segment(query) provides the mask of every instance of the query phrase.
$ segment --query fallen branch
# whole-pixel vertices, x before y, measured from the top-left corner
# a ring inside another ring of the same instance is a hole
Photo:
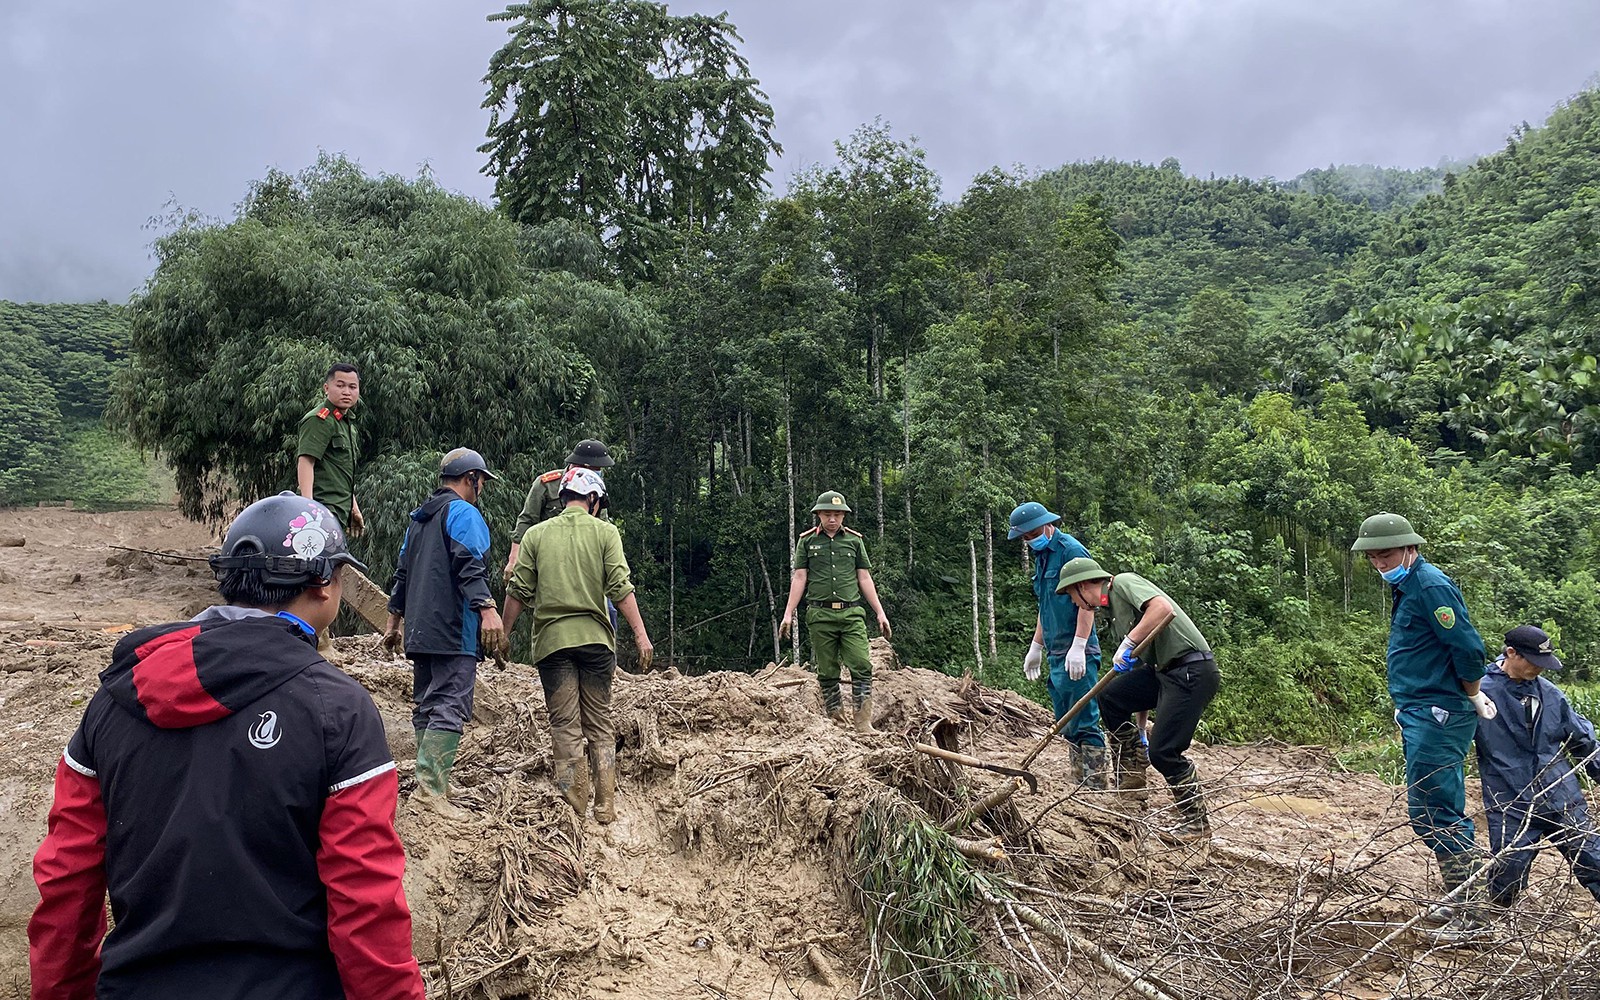
[[[209,561],[209,556],[192,556],[179,553],[119,545],[108,545],[106,548],[137,553],[159,558],[183,562],[199,562],[204,563]]]
[[[976,802],[969,808],[945,821],[940,828],[946,833],[953,834],[966,828],[987,813],[1008,801],[1021,787],[1020,780],[1014,779],[1003,784]]]

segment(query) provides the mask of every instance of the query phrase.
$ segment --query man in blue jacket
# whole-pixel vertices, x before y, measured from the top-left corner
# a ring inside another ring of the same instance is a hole
[[[490,543],[488,527],[476,505],[486,482],[495,478],[477,451],[459,447],[444,455],[440,471],[441,485],[411,515],[391,588],[385,645],[393,651],[403,647],[414,667],[414,725],[417,741],[415,801],[450,819],[465,819],[466,814],[447,800],[448,782],[466,720],[471,717],[478,661],[488,656],[501,659],[510,652],[485,563]]]
[[[1469,619],[1460,590],[1443,572],[1423,558],[1418,551],[1424,540],[1403,516],[1382,512],[1364,520],[1351,550],[1363,553],[1392,590],[1392,615],[1387,654],[1387,678],[1403,740],[1409,814],[1412,828],[1437,857],[1447,893],[1470,882],[1460,897],[1464,905],[1430,910],[1431,915],[1449,920],[1437,933],[1441,940],[1454,940],[1476,933],[1482,921],[1476,908],[1466,904],[1482,898],[1483,883],[1478,871],[1483,859],[1475,844],[1473,823],[1465,814],[1465,758],[1477,729],[1478,714],[1492,719],[1495,707],[1479,689],[1485,670],[1485,646]]]
[[[1489,880],[1490,898],[1507,906],[1527,887],[1529,872],[1542,840],[1548,839],[1570,863],[1579,882],[1600,901],[1600,835],[1592,824],[1576,772],[1579,766],[1595,781],[1600,781],[1600,749],[1592,723],[1575,711],[1559,689],[1539,675],[1545,670],[1559,671],[1562,666],[1545,631],[1533,626],[1519,626],[1504,636],[1504,653],[1489,669],[1481,688],[1497,707],[1496,717],[1479,721],[1476,743],[1490,847],[1496,858]]]
[[[1022,540],[1028,547],[1033,570],[1032,583],[1038,606],[1035,631],[1024,661],[1024,674],[1030,682],[1040,679],[1042,661],[1048,661],[1047,685],[1057,720],[1097,682],[1100,654],[1093,609],[1079,609],[1067,595],[1056,593],[1061,568],[1071,559],[1090,556],[1087,550],[1075,537],[1056,526],[1062,519],[1037,502],[1027,502],[1014,509],[1010,516],[1008,538]],[[1093,700],[1061,734],[1077,749],[1085,783],[1092,788],[1105,788],[1106,741],[1099,723],[1099,707]]]

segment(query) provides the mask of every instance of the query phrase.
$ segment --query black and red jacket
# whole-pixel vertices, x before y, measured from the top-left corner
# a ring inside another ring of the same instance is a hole
[[[320,657],[313,642],[294,621],[251,609],[212,608],[192,621],[144,628],[123,638],[57,768],[54,803],[34,868],[41,901],[28,927],[33,1000],[137,997],[422,999],[424,989],[411,947],[411,918],[402,887],[404,853],[394,827],[398,782],[378,712],[365,689]],[[108,889],[115,928],[106,936],[105,899]]]

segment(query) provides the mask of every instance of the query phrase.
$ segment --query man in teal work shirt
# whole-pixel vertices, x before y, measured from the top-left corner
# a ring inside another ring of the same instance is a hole
[[[1018,505],[1010,514],[1008,538],[1027,543],[1033,568],[1032,583],[1038,606],[1035,629],[1024,663],[1024,674],[1031,681],[1039,680],[1041,661],[1048,662],[1047,684],[1056,720],[1062,718],[1071,706],[1094,686],[1098,678],[1100,650],[1095,628],[1095,611],[1078,608],[1067,595],[1055,593],[1061,569],[1071,559],[1090,556],[1086,548],[1073,536],[1057,526],[1061,518],[1036,501]],[[1093,700],[1061,733],[1077,750],[1085,784],[1093,788],[1105,788],[1105,738],[1099,724],[1099,707]]]
[[[1463,905],[1429,911],[1450,919],[1436,934],[1443,940],[1456,940],[1477,932],[1483,921],[1477,907],[1468,904],[1483,898],[1483,881],[1477,872],[1483,860],[1475,844],[1473,822],[1465,814],[1465,759],[1477,730],[1478,717],[1495,718],[1495,706],[1479,689],[1485,670],[1485,646],[1471,623],[1459,589],[1443,572],[1419,555],[1424,540],[1403,516],[1382,512],[1364,520],[1351,550],[1365,554],[1374,568],[1392,588],[1392,615],[1387,654],[1387,680],[1403,739],[1409,816],[1414,831],[1436,855],[1447,893],[1470,881],[1460,898]]]

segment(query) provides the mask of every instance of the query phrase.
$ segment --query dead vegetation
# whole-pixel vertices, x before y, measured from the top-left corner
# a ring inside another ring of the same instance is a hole
[[[615,688],[621,776],[615,825],[578,822],[548,783],[549,741],[536,673],[516,663],[502,673],[486,667],[454,778],[474,820],[464,825],[401,809],[416,942],[433,997],[936,998],[1067,996],[1092,998],[1597,997],[1596,909],[1555,857],[1541,856],[1533,887],[1514,911],[1497,913],[1491,950],[1434,948],[1409,924],[1437,886],[1437,874],[1407,828],[1398,790],[1370,776],[1337,773],[1321,749],[1274,746],[1196,748],[1217,828],[1211,845],[1172,849],[1157,834],[1177,821],[1161,788],[1140,801],[1074,787],[1068,753],[1054,746],[1036,761],[1037,795],[1009,777],[950,764],[912,748],[918,741],[999,763],[1014,763],[1046,728],[1047,711],[1015,695],[925,670],[882,669],[876,688],[880,735],[862,737],[823,720],[813,677],[793,667],[743,674],[621,676]],[[43,832],[53,766],[125,620],[71,591],[76,620],[25,602],[39,585],[20,560],[0,566],[20,580],[0,595],[35,620],[0,620],[0,926],[0,999],[26,995],[24,924],[35,900],[27,863]],[[81,565],[45,548],[49,589],[79,573],[129,618],[178,617],[195,592],[182,567],[146,556],[107,566],[104,548]],[[409,789],[409,669],[384,657],[371,637],[337,641],[336,658],[374,694]],[[178,573],[163,616],[132,612]],[[148,544],[181,551],[178,538]]]

